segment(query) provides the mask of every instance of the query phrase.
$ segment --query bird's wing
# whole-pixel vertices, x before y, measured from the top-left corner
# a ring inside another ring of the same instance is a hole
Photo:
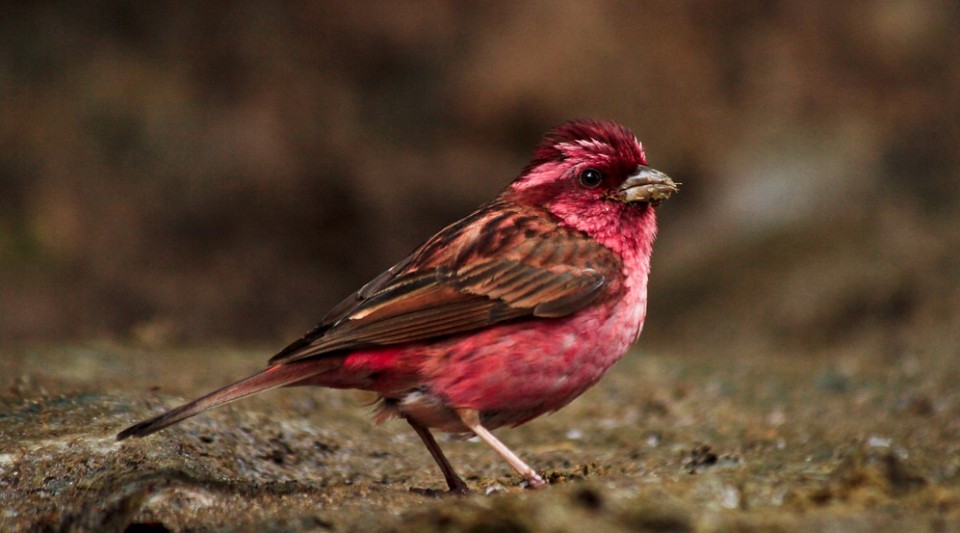
[[[533,225],[534,218],[501,217],[497,224],[492,224],[489,216],[475,215],[476,220],[467,219],[449,227],[401,262],[373,280],[333,309],[319,326],[272,358],[270,363],[287,362],[335,351],[420,341],[476,330],[500,322],[528,317],[554,318],[569,315],[593,302],[602,295],[607,276],[620,266],[615,254],[582,234],[549,224],[549,231],[529,232],[523,227]],[[489,232],[498,232],[493,246]]]

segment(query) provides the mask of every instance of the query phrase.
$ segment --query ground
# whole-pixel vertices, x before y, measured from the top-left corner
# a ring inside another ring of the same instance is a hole
[[[0,531],[36,530],[685,531],[960,531],[960,230],[960,31],[960,2],[915,1],[457,2],[410,3],[312,2],[151,3],[103,0],[92,2],[6,2],[0,29]],[[681,193],[661,207],[647,322],[638,346],[597,385],[563,411],[496,434],[551,481],[533,492],[483,442],[440,440],[474,495],[447,497],[441,475],[413,432],[402,421],[372,426],[370,398],[350,391],[279,390],[210,412],[143,440],[114,441],[118,430],[261,368],[268,356],[315,324],[325,311],[441,228],[488,200],[517,174],[546,129],[572,117],[610,118],[632,128],[644,143],[651,165],[683,183]]]
[[[780,530],[797,531],[960,530],[960,398],[955,387],[960,369],[946,358],[895,357],[865,348],[830,355],[756,354],[715,358],[707,354],[647,353],[640,344],[592,390],[560,412],[497,434],[551,482],[537,491],[520,488],[520,478],[482,442],[441,439],[441,445],[475,493],[466,497],[447,496],[442,477],[412,431],[402,421],[372,426],[368,397],[356,392],[302,389],[275,391],[200,416],[148,438],[116,442],[114,434],[130,424],[258,368],[270,350],[208,348],[166,350],[108,344],[62,347],[19,347],[5,350],[0,369],[9,385],[3,392],[0,428],[0,530],[120,530],[133,526],[155,530],[205,530],[560,531],[679,531]]]

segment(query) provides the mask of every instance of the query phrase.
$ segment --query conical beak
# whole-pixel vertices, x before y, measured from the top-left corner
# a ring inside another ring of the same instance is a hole
[[[642,202],[656,205],[669,198],[678,191],[679,184],[675,182],[664,173],[646,166],[638,166],[636,173],[626,179],[619,189],[616,198],[625,203],[633,203]]]

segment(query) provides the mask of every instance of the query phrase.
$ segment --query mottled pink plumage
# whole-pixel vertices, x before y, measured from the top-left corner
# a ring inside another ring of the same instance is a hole
[[[598,381],[639,336],[645,318],[650,257],[657,229],[654,207],[676,191],[676,185],[665,175],[647,167],[643,149],[630,130],[609,122],[570,121],[548,134],[521,175],[494,200],[436,234],[413,253],[334,308],[317,327],[276,355],[267,370],[126,430],[117,437],[144,436],[204,410],[262,390],[281,386],[310,385],[371,390],[381,395],[378,421],[400,416],[410,423],[437,461],[452,491],[463,492],[467,489],[443,455],[428,429],[477,434],[499,453],[533,486],[543,485],[543,480],[487,430],[523,422],[563,407]]]

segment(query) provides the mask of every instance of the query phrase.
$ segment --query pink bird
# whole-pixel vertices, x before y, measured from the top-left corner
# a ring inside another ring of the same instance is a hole
[[[478,435],[533,487],[544,486],[545,480],[490,432],[499,426],[520,424],[565,406],[598,381],[640,335],[646,312],[651,253],[657,230],[655,206],[677,192],[677,186],[667,175],[648,167],[643,148],[631,131],[612,122],[570,121],[548,133],[521,174],[492,201],[440,231],[405,258],[332,309],[315,328],[274,356],[265,370],[121,432],[117,440],[145,436],[211,408],[272,388],[306,385],[369,390],[379,395],[377,422],[401,417],[411,425],[439,466],[451,491],[464,494],[469,490],[445,456],[429,430]]]

